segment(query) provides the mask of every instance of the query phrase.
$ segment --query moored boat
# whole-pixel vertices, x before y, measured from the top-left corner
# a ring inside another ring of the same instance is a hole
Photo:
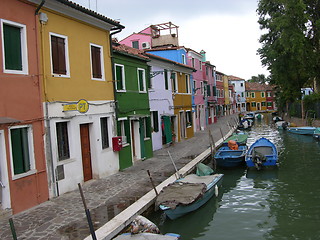
[[[315,127],[303,126],[301,127],[288,127],[287,130],[288,132],[302,135],[311,135],[311,136],[315,133],[313,132],[317,129]]]
[[[232,140],[236,141],[238,145],[245,145],[247,142],[248,137],[248,133],[241,131],[234,133],[223,142],[223,145],[227,145],[230,140]]]
[[[249,112],[245,115],[244,116],[243,118],[246,119],[252,119],[252,121],[255,117],[255,113],[253,112]]]
[[[320,140],[320,127],[317,127],[314,131],[313,136],[315,139]]]
[[[254,167],[259,170],[263,167],[266,166],[277,166],[278,162],[278,153],[275,145],[269,140],[263,137],[256,141],[252,144],[247,152],[245,159],[248,168],[253,167]]]
[[[180,179],[164,188],[159,194],[156,201],[156,205],[171,219],[173,220],[182,216],[188,213],[196,210],[207,202],[215,193],[218,194],[218,187],[222,184],[223,174],[217,174],[205,176],[198,176],[195,174],[190,174],[183,178]]]
[[[242,145],[238,146],[238,149],[234,150],[227,146],[223,146],[219,148],[214,157],[218,166],[224,168],[228,168],[240,166],[244,164],[245,162],[245,157],[247,150],[247,146],[245,145]]]
[[[116,240],[176,240],[180,239],[180,235],[172,233],[165,234],[165,235],[150,233],[137,233],[139,234],[124,233],[113,239]]]

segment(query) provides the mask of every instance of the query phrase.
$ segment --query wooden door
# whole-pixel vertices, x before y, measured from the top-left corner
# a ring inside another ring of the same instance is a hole
[[[81,146],[82,154],[82,161],[83,169],[84,181],[88,181],[88,180],[92,179],[92,169],[91,160],[90,141],[89,128],[89,124],[81,124],[80,127]]]

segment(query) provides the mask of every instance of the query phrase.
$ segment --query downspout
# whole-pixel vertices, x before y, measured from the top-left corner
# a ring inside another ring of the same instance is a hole
[[[54,166],[53,161],[51,135],[51,131],[49,117],[48,111],[49,111],[48,103],[47,90],[47,82],[46,71],[44,47],[44,26],[46,22],[42,20],[40,20],[40,35],[41,39],[42,67],[43,89],[44,93],[45,109],[45,120],[46,124],[45,129],[45,141],[47,152],[46,156],[48,165],[49,165],[51,169],[51,173],[49,172],[51,176],[51,182],[50,184],[53,191],[53,195],[54,197],[59,196],[59,194],[57,182],[55,176]],[[42,1],[38,7],[35,12],[35,15],[39,15],[39,12],[46,0],[42,0]]]

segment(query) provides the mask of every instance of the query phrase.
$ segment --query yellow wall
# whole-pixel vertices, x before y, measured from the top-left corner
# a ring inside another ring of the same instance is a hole
[[[246,97],[246,102],[249,103],[250,103],[250,111],[267,110],[266,101],[266,92],[256,91],[250,91],[249,93],[249,97]],[[251,97],[251,93],[254,92],[255,96],[254,98]],[[254,107],[252,107],[252,102],[255,102],[256,104],[256,106]],[[262,102],[265,102],[265,106],[262,106]],[[260,109],[258,109],[258,103],[260,103]],[[262,96],[264,92],[264,97],[262,97]]]
[[[229,91],[228,77],[225,75],[223,75],[224,91],[225,100],[225,104],[228,105],[230,104]]]
[[[40,43],[41,42],[43,46],[42,58],[44,58],[43,65],[44,68],[45,86],[44,86],[48,101],[76,101],[80,99],[84,99],[92,101],[99,100],[114,100],[112,78],[112,74],[110,54],[109,31],[99,29],[81,22],[47,11],[43,11],[48,15],[48,22],[42,27]],[[62,77],[53,77],[51,67],[50,42],[50,32],[68,37],[68,48],[70,71],[70,78]],[[91,80],[90,46],[90,43],[102,46],[103,50],[104,63],[105,81]]]
[[[192,113],[192,95],[190,94],[186,94],[186,85],[185,76],[184,72],[181,76],[179,72],[177,72],[178,86],[178,94],[177,92],[174,96],[173,104],[174,102],[174,114],[179,117],[177,118],[178,122],[178,129],[177,131],[178,141],[180,141],[180,127],[181,129],[180,122],[180,117],[179,112],[183,110],[185,115],[185,111],[190,110]],[[186,138],[190,138],[194,136],[193,126],[186,128]],[[193,121],[191,125],[195,124]]]

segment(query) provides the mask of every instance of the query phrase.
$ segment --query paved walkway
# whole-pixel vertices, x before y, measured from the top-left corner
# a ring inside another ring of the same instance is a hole
[[[99,228],[120,212],[138,199],[152,189],[152,187],[147,172],[149,170],[156,186],[161,183],[175,172],[167,151],[170,151],[173,158],[178,169],[180,169],[188,163],[194,158],[209,148],[210,146],[208,130],[196,132],[194,137],[161,150],[155,151],[153,157],[144,161],[138,162],[133,166],[103,179],[88,181],[82,186],[88,209],[90,210],[95,230]],[[18,239],[53,239],[83,239],[90,234],[82,202],[79,191],[75,190],[50,200],[33,208],[12,216],[14,223]],[[219,118],[217,123],[210,125],[209,127],[215,143],[230,130],[230,126],[236,125],[237,115],[231,115]],[[0,240],[12,239],[8,218],[3,216],[0,220]]]

